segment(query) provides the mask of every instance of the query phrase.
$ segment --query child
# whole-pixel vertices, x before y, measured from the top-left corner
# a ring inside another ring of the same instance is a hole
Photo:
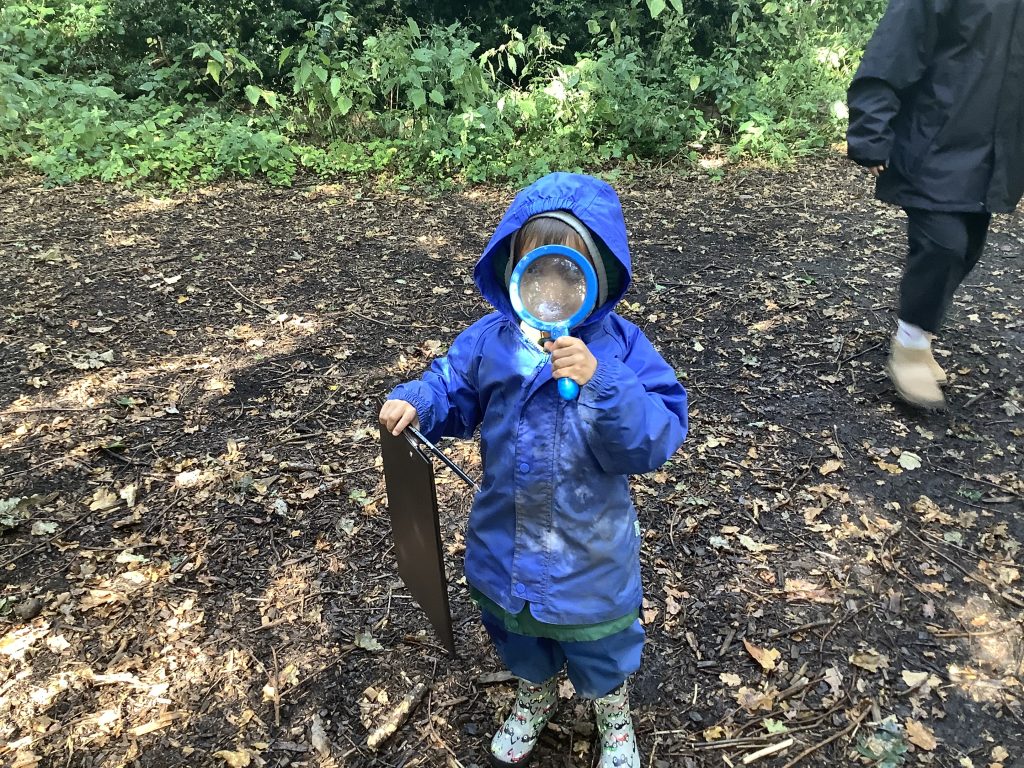
[[[625,682],[639,667],[645,632],[637,618],[642,598],[639,555],[640,527],[629,494],[628,475],[652,471],[664,463],[682,443],[688,427],[686,391],[640,330],[611,311],[629,286],[631,267],[621,206],[612,187],[584,174],[553,173],[528,186],[515,199],[474,269],[475,284],[496,310],[457,336],[447,356],[435,361],[421,380],[397,386],[380,412],[380,422],[395,434],[417,422],[430,441],[444,435],[468,437],[480,426],[483,479],[470,515],[466,539],[465,573],[485,627],[505,665],[520,679],[513,711],[491,740],[490,757],[496,767],[524,762],[551,716],[557,699],[557,676],[564,666],[578,694],[594,701],[601,746],[601,767],[640,768]],[[520,322],[509,300],[508,285],[515,263],[536,247],[556,243],[570,246],[588,258],[597,272],[599,297],[592,313],[572,334],[551,342]],[[581,385],[577,401],[561,400],[554,379],[569,377]]]

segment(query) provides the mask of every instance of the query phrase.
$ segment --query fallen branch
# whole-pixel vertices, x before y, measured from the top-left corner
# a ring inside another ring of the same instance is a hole
[[[273,309],[263,305],[257,302],[243,293],[228,280],[227,284],[238,296],[254,307],[265,313],[269,314],[273,312]]]
[[[794,738],[788,738],[783,741],[756,751],[745,756],[742,761],[743,765],[748,765],[763,757],[782,751],[793,745]]]
[[[984,587],[992,594],[1019,608],[1024,609],[1024,602],[1009,594],[986,580],[975,575],[954,560],[947,556],[915,533],[912,529],[906,527],[906,530],[919,542],[933,553],[960,571],[967,579],[976,583]]]
[[[989,486],[1019,499],[1022,495],[1012,489],[994,482],[980,478],[973,478],[961,473],[943,466],[929,462],[928,467],[938,470],[967,481]]]
[[[367,747],[371,750],[376,751],[382,743],[391,737],[407,720],[414,709],[422,700],[427,690],[427,684],[421,682],[416,685],[388,715],[383,723],[367,736]]]
[[[811,629],[831,625],[833,620],[829,619],[825,619],[803,624],[799,626],[784,630],[772,632],[766,637],[770,640],[805,631]]]
[[[454,764],[455,768],[465,768],[459,760],[457,755],[447,743],[440,736],[436,731],[433,724],[433,717],[431,709],[431,697],[428,697],[428,705],[427,722],[428,728],[435,741],[441,745],[449,755],[450,761]]]
[[[309,682],[341,663],[355,648],[355,646],[348,646],[343,650],[331,661],[297,682],[281,694],[282,701],[288,701],[295,691],[300,689]],[[327,594],[325,591],[316,596]]]
[[[0,564],[0,569],[5,570],[19,560],[24,557],[48,546],[58,539],[66,534],[88,517],[93,514],[93,510],[88,510],[83,513],[71,521],[65,528],[43,542],[42,543],[24,551]]]
[[[784,765],[783,768],[792,768],[796,765],[803,759],[831,743],[846,735],[859,726],[870,710],[869,703],[866,701],[861,703],[860,708],[861,711],[855,716],[847,727],[824,740],[812,746],[805,750],[792,760]]]

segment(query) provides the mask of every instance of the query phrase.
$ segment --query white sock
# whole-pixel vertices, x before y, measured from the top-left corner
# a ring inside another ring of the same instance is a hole
[[[921,327],[907,323],[902,320],[898,320],[896,336],[899,343],[905,347],[915,349],[926,349],[930,348],[930,341],[929,336]]]

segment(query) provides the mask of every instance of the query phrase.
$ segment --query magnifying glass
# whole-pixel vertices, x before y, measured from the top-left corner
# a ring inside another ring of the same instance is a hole
[[[513,271],[509,287],[510,300],[517,315],[528,325],[556,339],[569,334],[571,330],[584,321],[594,308],[597,292],[597,277],[593,266],[583,254],[565,245],[545,245],[531,251],[518,263]],[[558,391],[563,399],[570,401],[578,397],[579,385],[570,378],[560,378],[558,382]]]

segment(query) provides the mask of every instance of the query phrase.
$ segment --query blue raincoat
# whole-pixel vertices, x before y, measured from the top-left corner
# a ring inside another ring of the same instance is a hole
[[[637,327],[611,311],[628,286],[631,264],[622,210],[613,188],[595,177],[555,172],[530,185],[515,198],[476,266],[473,278],[482,295],[497,309],[457,336],[446,357],[436,359],[421,380],[400,385],[389,396],[413,404],[427,439],[443,436],[470,437],[479,425],[484,476],[471,511],[466,538],[465,573],[469,583],[507,611],[518,614],[528,601],[536,619],[550,624],[590,624],[613,620],[637,609],[642,599],[639,557],[640,529],[629,492],[628,475],[654,471],[683,443],[688,425],[686,392],[672,370]],[[626,274],[619,291],[574,330],[598,361],[596,372],[573,403],[559,398],[548,355],[523,334],[494,261],[508,256],[509,238],[534,214],[555,210],[569,211],[589,228],[600,248],[614,255]]]

